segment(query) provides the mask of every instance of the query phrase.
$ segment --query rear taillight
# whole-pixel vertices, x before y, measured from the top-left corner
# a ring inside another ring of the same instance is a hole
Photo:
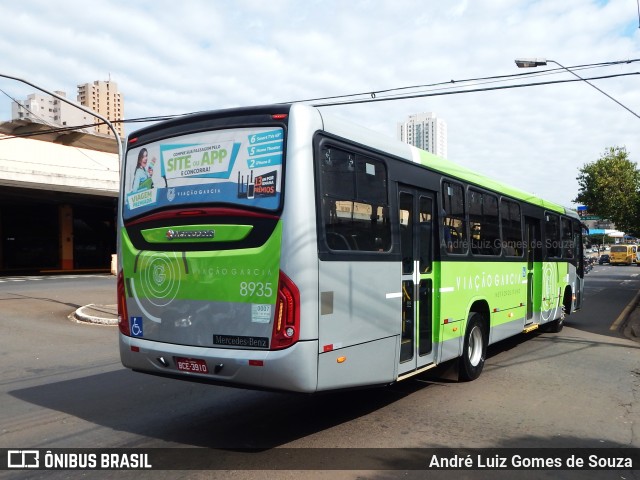
[[[279,273],[279,283],[277,295],[273,330],[271,342],[271,349],[279,349],[286,348],[297,342],[299,338],[300,322],[300,300],[299,291],[295,284],[282,272]]]
[[[118,324],[120,332],[125,335],[130,336],[130,327],[128,319],[128,315],[126,303],[126,298],[125,285],[123,272],[124,271],[120,270],[117,280],[117,295],[118,317]]]

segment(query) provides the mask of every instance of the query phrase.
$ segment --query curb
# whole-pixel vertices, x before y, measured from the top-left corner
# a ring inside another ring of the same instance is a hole
[[[625,308],[618,318],[609,329],[617,331],[627,338],[636,342],[640,342],[640,290],[639,290],[629,304]]]
[[[640,342],[640,309],[636,307],[629,315],[626,322],[624,324],[622,332],[626,337],[636,342]]]
[[[117,311],[117,305],[104,305],[88,304],[88,305],[78,308],[74,313],[70,315],[70,318],[79,322],[103,325],[114,326],[118,324]]]

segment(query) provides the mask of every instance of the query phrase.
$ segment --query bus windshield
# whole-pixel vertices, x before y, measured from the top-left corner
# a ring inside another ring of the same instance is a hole
[[[175,137],[139,146],[129,146],[125,161],[123,216],[125,220],[167,206],[208,203],[214,202],[244,207],[252,207],[270,211],[278,210],[280,206],[284,133],[282,128],[267,127],[211,131]]]

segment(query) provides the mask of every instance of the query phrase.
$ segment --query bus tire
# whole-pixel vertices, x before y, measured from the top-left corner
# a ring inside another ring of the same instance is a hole
[[[462,355],[459,360],[459,381],[471,381],[477,379],[482,372],[485,361],[487,344],[486,340],[487,336],[485,330],[485,326],[482,315],[476,312],[471,312],[468,319],[464,339]]]
[[[557,319],[549,323],[546,329],[547,332],[554,333],[558,333],[562,331],[564,324],[564,320],[566,315],[565,312],[565,307],[563,304],[560,318]]]

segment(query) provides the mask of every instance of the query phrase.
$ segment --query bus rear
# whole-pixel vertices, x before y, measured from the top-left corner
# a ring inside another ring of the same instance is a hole
[[[193,115],[143,129],[130,135],[123,164],[119,217],[119,256],[118,299],[121,359],[125,366],[138,371],[181,378],[296,391],[312,391],[316,389],[317,366],[317,342],[300,342],[300,296],[297,286],[281,268],[283,190],[289,105]]]
[[[631,265],[636,263],[637,255],[637,246],[633,245],[615,245],[610,248],[610,265]]]

